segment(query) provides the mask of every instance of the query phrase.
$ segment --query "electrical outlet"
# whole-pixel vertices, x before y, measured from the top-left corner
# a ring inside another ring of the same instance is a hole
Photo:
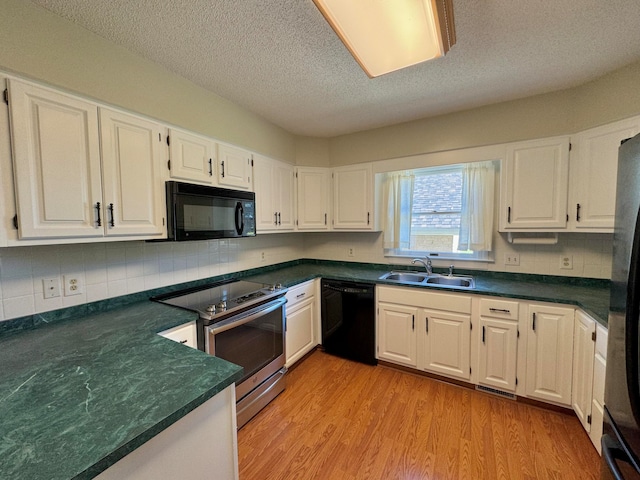
[[[513,253],[508,253],[504,255],[504,264],[507,265],[516,266],[520,265],[520,261],[519,254]]]
[[[69,296],[78,295],[83,293],[83,286],[79,276],[77,275],[66,275],[63,277],[64,281],[64,295]]]
[[[347,253],[348,257],[354,257],[355,255],[355,249],[353,247],[349,247]]]
[[[560,269],[573,269],[573,259],[572,255],[562,255],[560,258]]]
[[[60,296],[60,287],[59,278],[55,277],[55,278],[42,278],[43,286],[43,294],[45,299],[54,298]]]

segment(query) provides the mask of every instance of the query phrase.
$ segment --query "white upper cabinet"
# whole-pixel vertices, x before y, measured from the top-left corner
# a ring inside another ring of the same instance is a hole
[[[294,230],[294,169],[291,165],[254,154],[254,187],[256,195],[256,225],[258,232]]]
[[[552,138],[512,144],[507,147],[507,154],[502,177],[501,194],[500,231],[534,231],[557,230],[566,228],[567,220],[568,171],[569,163],[569,137],[556,137]]]
[[[217,171],[218,179],[218,184],[223,187],[242,190],[247,190],[251,191],[253,186],[252,177],[252,160],[251,153],[245,150],[225,144],[218,144],[218,153],[217,157],[218,167]]]
[[[325,231],[330,229],[330,220],[329,216],[330,208],[330,170],[326,168],[314,167],[297,167],[296,171],[297,191],[297,229],[307,231]]]
[[[98,225],[98,204],[102,199],[97,105],[80,99],[9,78],[8,85],[14,173],[19,231],[19,237],[23,239],[79,237],[101,237],[104,233],[103,228]]]
[[[615,211],[618,151],[621,141],[637,134],[640,130],[640,116],[584,131],[572,138],[571,165],[571,184],[569,212],[570,224],[571,229],[576,231],[613,232]]]
[[[333,228],[341,230],[373,230],[373,177],[371,164],[359,164],[350,166],[335,168],[333,172],[333,205],[334,209],[333,222]]]
[[[215,158],[216,148],[216,144],[211,139],[173,128],[169,130],[170,164],[170,176],[172,179],[181,180],[206,184],[216,184],[215,167],[217,163]]]
[[[103,172],[105,218],[107,235],[129,235],[160,236],[165,233],[164,218],[166,206],[164,200],[162,175],[160,168],[163,157],[163,128],[160,124],[135,116],[100,107],[100,126]]]

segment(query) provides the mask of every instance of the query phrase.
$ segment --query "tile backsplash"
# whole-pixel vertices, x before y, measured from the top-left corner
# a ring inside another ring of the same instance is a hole
[[[0,248],[0,320],[4,320],[208,277],[303,258],[380,263],[409,263],[411,259],[383,256],[382,235],[376,232],[323,233],[296,233],[265,235],[248,238],[176,243],[125,242],[46,246]],[[561,234],[557,245],[511,245],[501,236],[497,236],[495,247],[495,262],[489,263],[434,261],[436,267],[453,263],[460,268],[597,278],[610,278],[611,268],[612,235],[598,234]],[[58,279],[60,296],[44,299],[43,279]],[[65,295],[64,278],[76,278],[79,282],[79,295]],[[504,255],[512,253],[519,254],[520,266],[504,265]],[[572,262],[572,269],[560,269],[560,260],[562,255],[570,255]]]
[[[0,320],[4,320],[100,300],[174,284],[297,259],[304,257],[303,244],[297,234],[277,234],[247,238],[175,243],[171,242],[148,243],[143,241],[49,246],[0,248]],[[44,299],[43,279],[53,278],[59,280],[60,296]],[[78,279],[80,294],[66,296],[64,290],[64,277]]]

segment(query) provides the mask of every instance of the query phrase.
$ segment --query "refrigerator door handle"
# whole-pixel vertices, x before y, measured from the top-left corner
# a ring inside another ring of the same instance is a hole
[[[602,452],[602,456],[607,466],[615,480],[625,480],[625,479],[617,464],[616,459],[625,460],[626,455],[624,452],[611,436],[604,434],[601,439]]]

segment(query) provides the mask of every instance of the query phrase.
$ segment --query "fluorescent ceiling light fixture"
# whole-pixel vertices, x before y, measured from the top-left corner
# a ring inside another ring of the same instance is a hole
[[[318,8],[368,76],[372,78],[432,59],[443,56],[455,43],[455,37],[452,0],[313,0]]]

